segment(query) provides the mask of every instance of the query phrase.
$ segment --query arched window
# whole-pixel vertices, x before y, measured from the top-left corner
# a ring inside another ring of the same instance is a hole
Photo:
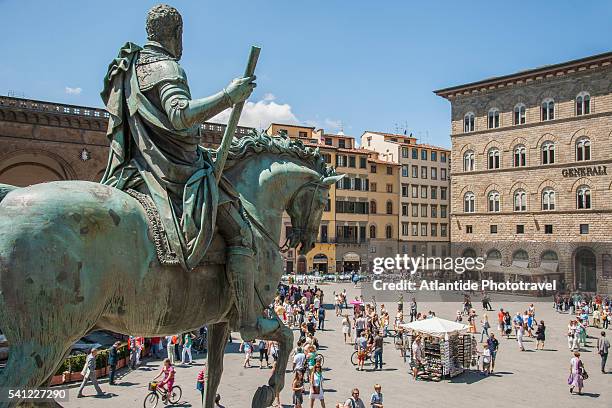
[[[392,201],[388,200],[386,204],[386,214],[393,214],[393,205]]]
[[[498,149],[496,148],[491,148],[488,153],[488,169],[499,169],[500,167],[500,153]]]
[[[392,227],[391,225],[387,225],[385,228],[385,233],[386,239],[392,239]]]
[[[464,196],[464,212],[468,213],[472,213],[475,212],[475,196],[473,192],[467,192]]]
[[[376,239],[376,227],[373,223],[372,225],[370,225],[369,231],[370,235],[370,239]]]
[[[500,210],[500,196],[499,192],[495,191],[491,191],[488,195],[488,206],[489,212],[499,212]]]
[[[557,253],[551,250],[547,250],[541,254],[541,261],[558,261],[558,257]]]
[[[370,200],[370,213],[372,214],[376,214],[377,212],[377,210],[376,201],[372,200],[371,202]]]
[[[589,187],[585,185],[581,186],[577,189],[577,208],[580,209],[590,209],[591,207],[591,192]]]
[[[526,211],[527,207],[527,196],[525,191],[521,189],[518,190],[514,192],[514,211],[520,212],[521,211]]]
[[[500,116],[499,111],[497,108],[493,108],[489,110],[488,115],[488,127],[489,129],[498,128],[500,125]]]
[[[475,155],[473,151],[469,150],[464,153],[464,158],[463,156],[464,162],[464,171],[474,171],[475,169]]]
[[[464,258],[471,258],[473,259],[477,257],[476,251],[475,250],[471,248],[468,248],[463,251],[462,256]]]
[[[473,112],[468,112],[464,117],[464,133],[473,132],[475,129],[475,116]]]
[[[514,167],[522,167],[526,166],[526,147],[523,145],[517,145],[514,149],[514,157],[513,161]]]
[[[554,100],[550,98],[547,98],[542,102],[541,107],[541,120],[544,121],[553,120],[554,118],[554,109],[555,107]]]
[[[587,161],[591,159],[591,143],[589,137],[582,137],[577,140],[576,145],[576,161]]]
[[[590,113],[590,95],[586,92],[582,92],[577,95],[576,100],[576,115],[578,116],[585,115]]]
[[[513,253],[512,260],[512,262],[513,266],[526,267],[528,267],[529,259],[529,257],[528,252],[522,249],[519,249]]]
[[[502,257],[500,251],[496,249],[492,249],[488,251],[486,257],[487,261],[494,260],[500,260],[500,262]]]
[[[526,124],[526,107],[524,104],[520,103],[514,107],[514,125]]]
[[[542,210],[546,211],[550,211],[555,210],[556,198],[556,194],[554,190],[550,188],[548,188],[543,190],[542,195]]]
[[[555,162],[555,146],[554,142],[550,141],[547,141],[542,144],[542,164],[554,164]]]

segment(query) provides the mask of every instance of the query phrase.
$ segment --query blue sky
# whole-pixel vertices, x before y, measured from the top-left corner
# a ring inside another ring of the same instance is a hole
[[[289,120],[324,128],[335,133],[341,123],[346,134],[360,136],[364,130],[393,131],[406,127],[423,142],[449,146],[450,103],[432,94],[432,90],[612,50],[612,1],[541,1],[537,2],[445,1],[418,2],[398,1],[293,1],[283,0],[241,1],[176,0],[171,3],[181,11],[185,23],[183,65],[188,74],[193,96],[204,96],[217,91],[243,72],[250,45],[259,43],[263,48],[257,69],[258,86],[245,113],[245,125],[264,126],[271,120]],[[159,1],[62,1],[0,0],[0,56],[0,95],[11,91],[29,98],[101,107],[99,93],[106,68],[124,42],[131,41],[141,44],[145,41],[144,22],[146,11]]]

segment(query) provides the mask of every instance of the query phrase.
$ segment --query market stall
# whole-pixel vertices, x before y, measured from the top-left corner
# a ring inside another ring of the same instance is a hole
[[[450,378],[462,373],[466,369],[476,364],[477,350],[477,343],[472,335],[464,333],[470,326],[436,317],[420,320],[400,325],[404,332],[405,339],[402,343],[406,349],[405,354],[411,357],[413,340],[419,335],[423,346],[423,362],[417,373],[418,378],[435,381],[439,381],[443,378]]]

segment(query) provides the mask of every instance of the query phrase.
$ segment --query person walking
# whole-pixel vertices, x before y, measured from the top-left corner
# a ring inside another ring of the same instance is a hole
[[[302,370],[296,370],[295,373],[294,378],[292,382],[292,386],[293,398],[292,397],[293,408],[303,408],[303,404],[304,382],[304,376]]]
[[[171,365],[175,363],[175,358],[176,336],[166,336],[167,346],[167,358],[171,361]]]
[[[345,315],[342,322],[342,331],[344,338],[344,342],[347,343],[347,338],[350,342],[351,340],[351,331],[352,329],[350,320],[348,315]]]
[[[239,350],[244,352],[245,356],[245,359],[243,364],[243,368],[251,367],[250,363],[250,359],[252,354],[253,349],[253,345],[248,341],[243,341],[240,346]]]
[[[525,351],[524,344],[523,345],[524,329],[523,325],[520,325],[516,327],[516,337],[518,346],[521,351]]]
[[[487,346],[489,349],[491,357],[491,364],[490,368],[489,373],[492,373],[495,368],[495,363],[498,350],[499,346],[499,341],[494,337],[496,336],[492,333],[491,333],[488,340],[487,341]]]
[[[201,397],[202,404],[203,404],[206,385],[206,362],[205,362],[203,367],[202,368],[199,372],[197,377],[196,388],[200,393]]]
[[[482,361],[482,371],[484,375],[489,375],[491,372],[491,352],[487,344],[483,344]]]
[[[363,371],[364,367],[365,360],[367,355],[367,340],[362,331],[356,340],[357,352],[358,364],[357,371]]]
[[[310,374],[310,391],[309,395],[310,403],[310,408],[314,407],[315,400],[318,400],[320,403],[322,408],[325,408],[324,394],[323,385],[324,380],[322,370],[321,363],[317,362],[314,367]]]
[[[193,338],[195,338],[195,336],[191,333],[189,332],[184,335],[183,347],[182,352],[182,360],[181,360],[183,365],[189,364],[193,364],[192,351]],[[189,358],[189,362],[188,363],[185,359],[188,354]]]
[[[580,358],[580,352],[574,352],[574,357],[570,361],[570,375],[568,379],[568,384],[570,387],[570,394],[572,394],[575,388],[578,387],[578,394],[581,395],[582,393],[583,383],[585,371],[582,360]]]
[[[601,358],[601,372],[605,374],[606,372],[605,368],[607,360],[609,350],[610,346],[610,341],[606,337],[606,332],[601,330],[601,336],[597,342],[597,351]]]
[[[108,363],[110,367],[109,384],[111,385],[115,385],[115,377],[118,359],[118,349],[120,342],[116,341],[109,350]]]
[[[480,343],[482,343],[485,337],[485,335],[487,339],[489,336],[488,329],[489,331],[490,325],[487,313],[484,313],[481,322],[481,336]]]
[[[360,393],[358,388],[354,388],[352,391],[351,396],[350,398],[346,400],[342,408],[365,408],[365,405],[363,401],[360,397]]]
[[[264,369],[263,362],[265,358],[266,368],[270,368],[269,357],[269,346],[267,341],[262,339],[261,339],[258,344],[259,357],[260,365],[260,369]]]
[[[541,350],[544,350],[545,336],[545,334],[546,328],[543,320],[541,320],[539,325],[537,326],[536,333],[536,338],[537,342],[536,346],[536,350],[540,349],[540,345],[541,346]]]
[[[415,298],[413,296],[410,306],[410,322],[413,322],[415,319],[416,321],[418,306]]]
[[[378,370],[382,371],[383,365],[383,348],[384,340],[382,331],[377,333],[374,339],[374,370]]]
[[[412,345],[412,365],[413,377],[416,381],[418,372],[421,367],[423,363],[424,356],[424,352],[420,337],[418,335],[414,341]]]
[[[370,403],[370,407],[373,408],[384,408],[383,405],[383,395],[381,391],[381,387],[382,388],[380,384],[375,384],[374,388],[374,392],[371,396]]]
[[[104,394],[99,385],[97,380],[95,371],[96,369],[96,357],[98,353],[97,348],[92,348],[89,354],[87,355],[85,364],[81,372],[83,379],[78,391],[77,398],[82,398],[83,396],[82,391],[90,380],[96,390],[98,396],[104,395]]]
[[[326,311],[325,311],[324,307],[321,306],[318,310],[318,330],[324,330],[325,320]]]
[[[133,370],[136,369],[137,363],[137,353],[138,351],[137,346],[137,342],[136,337],[132,336],[131,335],[128,339],[128,347],[130,352],[129,357],[129,368]]]

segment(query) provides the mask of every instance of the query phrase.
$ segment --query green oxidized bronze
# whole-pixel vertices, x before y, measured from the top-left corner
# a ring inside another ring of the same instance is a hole
[[[110,115],[111,153],[103,184],[80,181],[49,182],[24,188],[0,185],[0,327],[10,342],[9,360],[0,378],[0,388],[34,388],[48,383],[75,341],[92,329],[105,329],[120,333],[149,337],[175,334],[209,325],[208,375],[205,406],[212,408],[221,376],[223,355],[230,327],[238,329],[243,337],[276,340],[280,345],[278,363],[267,384],[259,388],[253,399],[253,407],[267,407],[282,388],[293,335],[278,319],[263,318],[260,311],[273,300],[283,267],[278,245],[284,211],[290,215],[293,228],[290,245],[305,252],[314,246],[329,187],[342,177],[327,168],[318,151],[281,137],[253,134],[232,142],[219,186],[214,179],[214,154],[199,146],[199,124],[215,114],[246,99],[254,87],[252,76],[235,80],[225,90],[205,99],[192,99],[184,71],[180,68],[182,21],[176,9],[158,5],[150,11],[146,26],[150,41],[142,48],[128,42],[110,66],[102,95]]]

